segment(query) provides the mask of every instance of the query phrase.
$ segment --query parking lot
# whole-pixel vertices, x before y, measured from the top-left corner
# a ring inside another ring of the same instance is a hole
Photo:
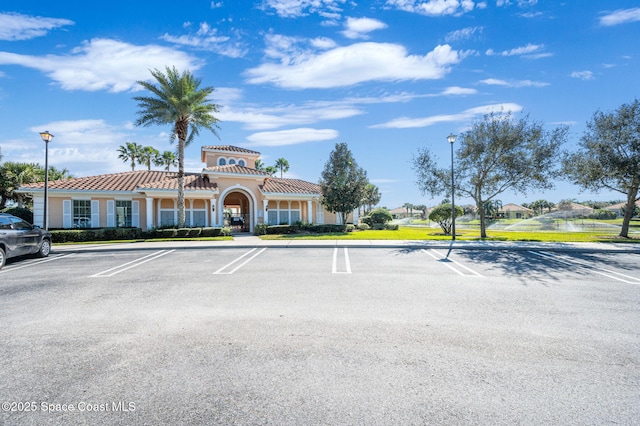
[[[0,273],[0,392],[2,424],[584,424],[635,424],[640,416],[640,278],[637,253],[530,250],[454,250],[446,259],[447,249],[407,247],[251,247],[164,243],[118,245],[56,249],[48,259],[11,259]]]

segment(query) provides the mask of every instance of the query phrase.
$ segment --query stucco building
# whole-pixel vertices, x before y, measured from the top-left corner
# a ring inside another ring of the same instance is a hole
[[[260,157],[260,152],[229,145],[201,147],[201,156],[204,166],[200,173],[184,173],[186,226],[232,226],[237,230],[252,232],[257,223],[280,224],[293,224],[297,222],[321,223],[337,223],[337,216],[324,210],[320,200],[320,188],[317,184],[297,179],[277,178],[255,168],[256,160]],[[177,193],[178,185],[177,172],[139,170],[127,172],[53,181],[48,183],[48,228],[140,227],[144,230],[177,224]],[[34,202],[34,224],[43,224],[44,184],[38,183],[20,187],[20,192],[32,195]]]

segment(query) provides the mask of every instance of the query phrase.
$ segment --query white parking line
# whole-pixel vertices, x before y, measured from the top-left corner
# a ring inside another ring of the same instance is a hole
[[[612,279],[626,283],[638,285],[640,284],[640,280],[639,278],[628,275],[612,270],[595,266],[589,263],[565,256],[561,256],[547,252],[543,252],[529,251],[529,253],[545,258],[550,259],[563,264],[571,266],[577,266],[581,268]]]
[[[257,248],[253,248],[246,253],[214,272],[213,274],[232,274],[259,255],[267,249],[263,248],[256,253],[254,255],[247,259],[232,270],[227,272],[222,272],[226,269],[250,254],[257,250]]]
[[[339,248],[335,248],[333,253],[332,270],[332,274],[350,274],[352,273],[351,269],[350,260],[347,247],[343,248],[344,252],[345,271],[337,271],[338,256]]]
[[[43,263],[54,261],[62,258],[66,258],[75,255],[73,254],[68,254],[66,255],[54,256],[43,259],[37,260],[15,267],[11,266],[7,268],[6,266],[3,270],[0,270],[0,274],[16,270],[25,268]]]
[[[135,260],[117,266],[90,276],[91,277],[110,277],[125,271],[161,257],[175,251],[175,249],[171,250],[163,250],[156,252]]]
[[[449,268],[455,272],[462,276],[469,277],[483,277],[481,274],[454,260],[449,257],[444,258],[441,253],[434,249],[430,249],[429,251],[423,249],[422,251],[428,254],[433,258]],[[454,267],[451,263],[470,272],[470,274],[466,274]],[[437,254],[438,256],[434,255],[433,253]]]

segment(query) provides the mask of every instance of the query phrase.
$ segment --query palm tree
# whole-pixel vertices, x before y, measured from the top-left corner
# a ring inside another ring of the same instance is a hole
[[[24,195],[14,191],[24,185],[41,181],[39,179],[41,168],[38,164],[30,163],[5,162],[0,169],[2,177],[2,189],[3,207],[7,200],[12,200],[18,203],[18,207],[24,207]]]
[[[255,170],[262,171],[266,170],[265,169],[265,166],[261,159],[257,159],[255,162]]]
[[[161,156],[160,159],[160,164],[156,164],[159,165],[164,165],[166,171],[170,171],[170,169],[171,165],[176,166],[177,164],[177,158],[175,152],[169,151],[164,151]]]
[[[131,161],[131,170],[134,171],[136,163],[140,156],[142,152],[143,147],[135,142],[126,142],[126,144],[120,146],[118,150],[119,154],[118,158],[123,160],[123,162]]]
[[[142,148],[141,152],[138,157],[139,164],[143,164],[147,166],[147,170],[151,171],[151,164],[153,163],[158,166],[158,158],[161,156],[158,150],[150,146],[146,146]]]
[[[276,162],[274,166],[278,169],[280,170],[281,178],[283,177],[283,172],[287,172],[289,170],[290,166],[288,162],[285,158],[279,158]]]
[[[178,139],[178,227],[184,227],[185,220],[184,199],[184,150],[199,133],[201,128],[206,128],[219,138],[217,131],[218,127],[218,119],[214,117],[213,113],[217,113],[219,106],[207,100],[215,89],[211,87],[200,88],[201,80],[196,78],[188,71],[180,72],[174,67],[165,67],[166,74],[156,69],[150,72],[159,85],[143,81],[136,82],[155,95],[148,97],[141,96],[133,98],[138,102],[139,111],[136,125],[148,126],[154,124],[165,125],[169,124],[173,126],[170,138],[171,143]]]
[[[272,176],[276,173],[277,173],[278,169],[274,166],[267,166],[264,171],[266,172]]]

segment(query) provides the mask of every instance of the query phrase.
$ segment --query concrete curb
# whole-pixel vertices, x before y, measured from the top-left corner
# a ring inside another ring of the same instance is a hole
[[[177,248],[207,249],[216,248],[240,248],[244,249],[257,248],[363,248],[398,249],[414,250],[423,249],[486,250],[527,251],[527,250],[589,252],[634,253],[640,254],[640,244],[630,243],[555,243],[533,242],[493,242],[457,241],[452,244],[448,241],[360,240],[262,240],[256,237],[239,237],[231,241],[176,241],[100,244],[66,245],[53,247],[53,252],[58,253],[119,250]]]

